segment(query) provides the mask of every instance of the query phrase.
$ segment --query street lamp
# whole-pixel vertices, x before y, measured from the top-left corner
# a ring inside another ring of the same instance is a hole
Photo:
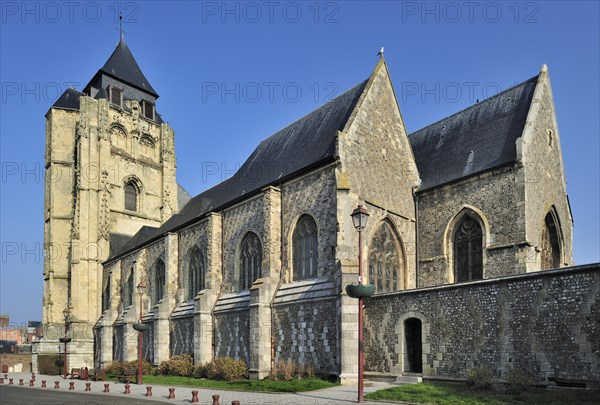
[[[374,292],[374,285],[370,284],[365,284],[362,275],[362,231],[366,226],[369,215],[366,210],[361,204],[351,214],[354,227],[358,232],[359,236],[359,250],[358,285],[347,285],[346,290],[347,294],[353,298],[358,298],[358,344],[359,356],[358,360],[359,364],[358,377],[358,402],[362,404],[364,393],[364,382],[363,378],[364,370],[364,353],[363,330],[363,299],[371,296]]]
[[[142,308],[142,299],[145,292],[147,288],[143,280],[137,285],[137,289],[139,296],[139,322],[133,325],[134,329],[139,332],[138,337],[138,384],[141,385],[142,383],[142,363],[143,335],[143,331],[148,329],[148,325],[144,324],[142,321],[142,317],[143,313]]]
[[[64,379],[68,378],[67,377],[67,343],[71,341],[71,338],[68,337],[68,329],[70,321],[70,314],[71,310],[68,304],[67,307],[63,310],[63,314],[65,323],[65,333],[64,338],[60,338],[59,340],[64,343]]]

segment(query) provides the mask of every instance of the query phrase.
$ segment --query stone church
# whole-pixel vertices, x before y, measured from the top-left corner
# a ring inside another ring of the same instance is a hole
[[[143,335],[143,357],[156,365],[174,355],[190,353],[197,365],[225,355],[246,361],[252,378],[265,378],[280,359],[311,365],[318,373],[338,375],[347,384],[357,380],[358,302],[345,294],[345,286],[358,280],[358,236],[349,214],[360,204],[371,214],[363,234],[363,265],[366,281],[375,285],[377,293],[365,302],[365,338],[366,368],[370,373],[463,379],[468,368],[486,366],[505,379],[510,369],[522,369],[541,382],[562,379],[600,381],[600,270],[598,265],[574,266],[572,255],[573,220],[567,196],[560,141],[548,71],[545,64],[536,76],[414,133],[408,135],[383,56],[367,79],[261,142],[234,176],[192,198],[177,184],[173,129],[162,120],[157,108],[158,95],[140,69],[123,38],[111,56],[83,90],[68,89],[46,113],[45,245],[43,318],[47,333],[36,345],[34,353],[56,352],[58,339],[68,325],[70,367],[101,367],[117,360],[136,360],[140,299],[147,330]],[[142,280],[149,288],[141,297],[135,288]]]

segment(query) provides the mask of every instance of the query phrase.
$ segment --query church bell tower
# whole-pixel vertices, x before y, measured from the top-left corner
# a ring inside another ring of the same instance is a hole
[[[121,248],[142,226],[158,227],[179,209],[173,131],[157,111],[156,102],[159,96],[142,72],[122,36],[115,50],[82,91],[67,89],[46,114],[45,189],[44,212],[44,277],[43,310],[44,338],[37,342],[34,353],[57,353],[57,340],[65,335],[65,323],[72,341],[69,345],[69,368],[93,365],[93,326],[102,313],[102,263]]]

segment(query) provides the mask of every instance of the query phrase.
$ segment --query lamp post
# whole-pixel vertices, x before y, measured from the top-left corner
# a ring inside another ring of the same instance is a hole
[[[59,340],[64,343],[64,379],[68,378],[67,377],[67,358],[68,354],[67,349],[67,345],[71,340],[72,339],[68,337],[68,329],[70,321],[70,314],[71,310],[68,304],[67,307],[63,310],[63,314],[65,322],[65,333],[64,338],[60,338]]]
[[[357,294],[358,302],[358,344],[359,356],[358,360],[359,364],[358,377],[358,402],[363,403],[364,389],[363,373],[364,371],[364,353],[363,330],[363,299],[368,295],[362,294]],[[358,273],[358,286],[360,287],[365,284],[362,276],[362,230],[365,228],[369,215],[364,207],[360,205],[351,213],[354,227],[358,232],[359,238],[359,253],[358,258],[359,262]]]
[[[138,384],[141,385],[142,383],[142,363],[143,335],[143,331],[147,329],[148,325],[143,324],[142,319],[143,314],[142,305],[142,299],[145,292],[147,288],[144,282],[140,281],[141,282],[137,285],[137,289],[139,296],[139,323],[134,324],[134,329],[138,330],[139,334],[138,335]]]

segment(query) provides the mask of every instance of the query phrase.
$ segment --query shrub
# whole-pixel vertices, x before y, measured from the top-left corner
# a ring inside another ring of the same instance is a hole
[[[270,375],[270,379],[275,381],[282,380],[288,381],[295,377],[296,378],[311,378],[315,376],[315,371],[312,366],[308,365],[297,364],[289,360],[278,360],[275,366],[271,371]]]
[[[291,380],[297,367],[292,361],[286,360],[278,360],[275,365],[274,369],[272,369],[271,376],[274,381],[283,380],[287,381]]]
[[[39,374],[54,375],[60,375],[63,370],[63,357],[59,355],[38,355],[38,366]]]
[[[207,364],[201,364],[194,367],[194,368],[192,376],[198,379],[207,378]]]
[[[517,394],[521,393],[525,391],[533,384],[533,380],[530,376],[519,370],[514,369],[509,371],[507,380],[508,384],[507,390],[512,394]]]
[[[107,366],[106,365],[106,370],[107,374],[114,375],[120,375],[122,374],[124,369],[130,367],[128,367],[126,362],[120,361],[113,361],[112,363]]]
[[[193,370],[193,360],[191,356],[187,354],[174,356],[166,361],[161,362],[159,366],[159,370],[160,374],[167,375],[182,376],[187,377],[192,376]]]
[[[304,368],[304,372],[303,377],[310,378],[312,378],[316,376],[316,374],[315,370],[312,366],[306,365]]]
[[[206,375],[207,379],[232,381],[233,380],[238,380],[247,378],[247,368],[245,363],[240,360],[235,360],[229,357],[221,357],[215,359],[206,365]]]
[[[144,358],[142,361],[142,374],[144,375],[148,375],[153,374],[154,370],[152,364]],[[133,369],[138,370],[138,360],[136,360],[125,363],[125,368]]]
[[[494,376],[493,372],[490,369],[482,367],[483,368],[473,368],[468,371],[467,376],[466,382],[467,386],[472,388],[476,390],[490,390],[493,388]]]

